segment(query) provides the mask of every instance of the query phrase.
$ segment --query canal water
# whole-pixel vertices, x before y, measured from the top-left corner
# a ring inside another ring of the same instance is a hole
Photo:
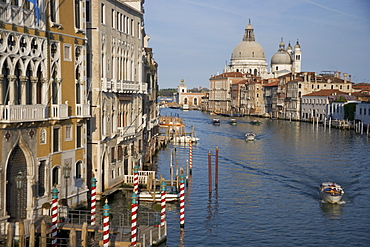
[[[238,117],[236,126],[229,124],[230,117],[219,117],[221,121],[220,126],[214,126],[211,120],[215,117],[199,111],[185,111],[163,108],[160,115],[175,115],[182,118],[189,133],[193,125],[196,137],[200,138],[199,142],[193,145],[193,169],[185,194],[185,224],[184,231],[180,231],[178,204],[167,211],[168,233],[167,247],[179,246],[194,247],[213,246],[370,246],[370,138],[347,130],[340,130],[310,123],[258,118],[262,123],[258,126],[250,124],[254,117]],[[189,156],[189,145],[171,145],[159,152],[156,161],[158,174],[169,180],[170,152],[176,148],[175,159],[180,167],[185,167]],[[345,192],[341,204],[334,205],[321,202],[318,191],[319,184],[325,181],[332,181],[341,185]],[[215,162],[215,150],[217,146],[219,150],[219,174],[218,189],[214,185],[214,172],[213,178],[212,194],[208,193],[208,152],[211,151],[213,170]],[[245,141],[244,135],[248,132],[253,132],[257,134],[255,141]]]

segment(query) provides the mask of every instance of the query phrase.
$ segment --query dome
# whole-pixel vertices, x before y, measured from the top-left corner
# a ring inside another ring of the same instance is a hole
[[[288,52],[282,49],[281,49],[273,55],[271,59],[271,64],[275,64],[273,65],[280,64],[292,64],[292,60],[291,57]]]
[[[233,50],[231,59],[237,59],[250,60],[248,59],[255,60],[266,60],[264,51],[262,47],[258,42],[254,41],[242,41]]]

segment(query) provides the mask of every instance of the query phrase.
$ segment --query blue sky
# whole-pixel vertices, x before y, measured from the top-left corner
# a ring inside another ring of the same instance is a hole
[[[302,71],[310,71],[319,73],[323,71],[338,71],[352,75],[352,81],[356,83],[363,82],[370,82],[370,0],[364,0],[248,0],[146,0],[144,6],[145,29],[150,38],[149,45],[153,50],[155,59],[159,65],[159,85],[160,89],[169,88],[176,88],[183,78],[188,88],[199,87],[209,87],[209,78],[218,73],[222,73],[225,64],[230,62],[231,53],[237,44],[242,41],[244,30],[250,18],[254,29],[256,40],[264,49],[269,66],[272,55],[277,51],[282,37],[286,45],[290,41],[293,47],[298,39],[302,52]]]

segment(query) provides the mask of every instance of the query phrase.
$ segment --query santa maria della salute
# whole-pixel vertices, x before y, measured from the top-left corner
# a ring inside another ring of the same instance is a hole
[[[283,74],[292,73],[297,73],[301,72],[301,60],[302,56],[299,42],[297,41],[293,49],[290,42],[286,48],[282,38],[280,43],[278,51],[272,56],[270,72],[268,70],[268,64],[266,61],[266,57],[263,48],[255,39],[254,29],[250,20],[246,28],[242,41],[238,44],[237,44],[232,53],[230,64],[226,67],[224,72],[239,72],[252,74],[263,79],[276,78]]]

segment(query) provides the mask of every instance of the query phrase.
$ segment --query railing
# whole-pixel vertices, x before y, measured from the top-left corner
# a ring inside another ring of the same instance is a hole
[[[51,118],[55,118],[59,119],[68,118],[68,105],[66,104],[60,104],[56,105],[52,105]]]
[[[123,137],[127,137],[135,135],[135,126],[129,126],[127,127],[121,127],[117,128],[120,130],[120,136]]]
[[[147,94],[147,83],[140,83],[132,81],[117,80],[113,80],[105,78],[102,78],[101,81],[102,86],[101,84],[102,91],[106,92],[110,92],[111,91],[117,93],[138,93]]]
[[[131,226],[131,211],[121,212],[116,212],[112,211],[109,213],[113,216],[110,219],[110,224],[117,227],[124,227]],[[86,210],[73,210],[68,213],[68,223],[77,224],[81,225],[86,221],[89,225],[91,221],[91,212]],[[160,216],[159,212],[138,212],[138,224],[145,225],[152,225],[160,220]],[[103,217],[101,213],[96,213],[96,224],[103,226]]]
[[[85,118],[86,117],[90,117],[90,104],[76,104],[76,114],[77,116]]]
[[[47,107],[43,105],[0,105],[0,121],[3,122],[15,122],[36,121],[44,121],[47,117]]]
[[[134,184],[134,175],[124,175],[124,179],[123,183],[130,184]],[[148,178],[148,176],[140,176],[139,174],[138,179],[138,183],[141,184],[147,184]]]

